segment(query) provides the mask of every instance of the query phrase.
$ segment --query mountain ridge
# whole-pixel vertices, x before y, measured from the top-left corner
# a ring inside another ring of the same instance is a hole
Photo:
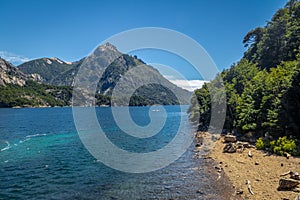
[[[165,105],[184,104],[188,104],[191,93],[188,91],[178,87],[163,77],[158,70],[147,64],[135,56],[132,56],[119,52],[116,47],[109,43],[97,47],[92,54],[78,61],[70,62],[66,62],[56,57],[35,59],[24,63],[16,67],[11,64],[12,69],[14,69],[19,73],[21,77],[24,77],[18,86],[22,87],[26,87],[26,83],[30,81],[31,85],[40,88],[52,87],[49,91],[54,89],[61,92],[48,93],[51,96],[56,100],[62,102],[58,105],[71,105],[71,98],[69,93],[74,86],[74,81],[80,68],[84,66],[90,69],[90,78],[95,78],[94,74],[99,74],[103,75],[96,80],[98,80],[96,93],[93,98],[96,98],[96,105],[111,105],[111,96],[113,91],[119,80],[125,77],[127,72],[139,66],[145,66],[146,72],[151,74],[152,80],[155,84],[142,85],[143,81],[143,77],[148,76],[143,73],[134,75],[135,80],[129,79],[125,82],[129,85],[126,88],[137,87],[135,92],[132,97],[127,103],[134,106],[141,106],[159,104]],[[45,106],[55,106],[55,103],[47,104],[46,102]],[[58,95],[61,93],[67,94],[62,98]],[[122,105],[126,105],[126,102],[122,101]],[[12,86],[16,82],[10,82]],[[179,99],[175,96],[180,95]],[[176,95],[173,94],[175,91]]]

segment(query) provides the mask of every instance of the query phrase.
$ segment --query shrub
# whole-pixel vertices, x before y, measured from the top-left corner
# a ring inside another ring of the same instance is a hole
[[[265,150],[267,147],[267,142],[261,137],[256,141],[255,145],[257,149],[261,150]]]
[[[276,140],[274,140],[270,142],[271,151],[274,151],[272,152],[279,155],[283,155],[285,151],[286,152],[289,153],[293,155],[296,155],[300,152],[297,152],[297,148],[296,141],[292,139],[288,139],[285,135],[284,137],[280,137]]]

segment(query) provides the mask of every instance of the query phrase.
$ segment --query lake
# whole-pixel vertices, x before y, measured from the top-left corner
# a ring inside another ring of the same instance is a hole
[[[116,170],[106,166],[92,156],[82,143],[76,130],[72,113],[72,108],[34,108],[6,109],[2,108],[0,114],[0,199],[127,199],[131,200],[140,199],[226,199],[225,186],[215,181],[215,177],[209,170],[206,160],[194,158],[194,144],[176,161],[162,169],[146,173],[128,173]],[[154,111],[152,107],[130,107],[130,114],[134,122],[141,126],[145,126],[151,122],[149,115],[152,111],[157,113],[153,117],[162,117],[159,111],[163,108],[166,112],[166,122],[160,132],[154,136],[146,139],[135,138],[124,133],[116,124],[109,107],[97,107],[96,112],[99,123],[110,140],[119,147],[127,151],[142,153],[154,151],[167,145],[175,136],[181,119],[185,121],[184,131],[192,136],[193,130],[188,121],[187,106],[182,110],[177,106],[158,106]]]

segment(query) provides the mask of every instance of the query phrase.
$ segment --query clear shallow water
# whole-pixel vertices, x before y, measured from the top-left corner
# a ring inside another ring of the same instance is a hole
[[[193,159],[193,145],[180,159],[163,169],[149,173],[139,174],[131,174],[114,170],[97,161],[84,147],[77,134],[73,120],[71,108],[26,108],[22,109],[0,109],[0,199],[130,199],[226,199],[222,188],[218,188],[211,175],[207,172],[204,162],[200,159]],[[168,116],[165,126],[160,133],[146,140],[134,138],[125,134],[116,126],[111,115],[110,108],[96,108],[98,119],[108,138],[121,148],[129,151],[140,152],[147,152],[159,149],[168,143],[176,134],[180,117],[187,118],[187,114],[180,111],[179,106],[165,106]],[[150,121],[148,115],[149,107],[130,107],[132,119],[139,125],[147,125]],[[186,132],[192,133],[191,127],[186,125]],[[199,189],[202,193],[196,193]],[[157,113],[156,117],[161,117]]]

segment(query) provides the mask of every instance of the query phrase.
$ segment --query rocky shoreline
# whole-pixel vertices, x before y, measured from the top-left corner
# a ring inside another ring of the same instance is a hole
[[[263,151],[258,150],[252,145],[247,142],[238,142],[234,136],[223,136],[216,134],[212,134],[205,132],[199,132],[195,135],[196,145],[196,157],[201,157],[207,160],[211,161],[211,168],[217,175],[216,181],[223,182],[224,178],[229,180],[226,184],[231,184],[232,190],[230,199],[252,199],[267,200],[271,199],[290,200],[294,200],[300,197],[300,181],[298,172],[300,172],[300,158],[296,157],[286,157],[274,155],[271,155]]]

